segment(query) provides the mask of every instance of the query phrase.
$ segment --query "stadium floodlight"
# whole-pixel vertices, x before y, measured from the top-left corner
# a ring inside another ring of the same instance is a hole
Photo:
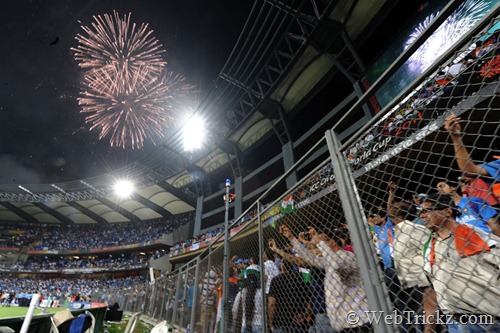
[[[121,198],[128,198],[132,194],[134,190],[134,186],[133,183],[127,180],[120,180],[114,185],[113,190],[114,188],[114,193]]]
[[[199,116],[194,115],[189,118],[185,123],[183,127],[183,137],[184,147],[185,151],[192,151],[201,148],[202,145],[205,138],[205,128],[203,120]]]

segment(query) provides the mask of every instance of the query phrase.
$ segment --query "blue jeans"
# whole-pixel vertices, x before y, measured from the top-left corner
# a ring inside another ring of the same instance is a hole
[[[321,314],[316,314],[315,317],[314,326],[310,327],[309,332],[310,333],[330,333],[334,332],[332,328],[331,327],[329,319],[326,313],[319,313]]]
[[[497,323],[487,324],[468,324],[464,325],[467,333],[489,333],[496,332],[494,333],[500,332],[500,323],[496,322]]]
[[[449,333],[495,333],[500,332],[500,323],[495,322],[491,324],[463,324],[456,322],[458,321],[453,321],[453,323],[447,325]]]
[[[447,326],[449,333],[467,333],[465,326],[465,325],[460,324],[457,322],[453,320],[452,323],[448,324],[447,325]]]

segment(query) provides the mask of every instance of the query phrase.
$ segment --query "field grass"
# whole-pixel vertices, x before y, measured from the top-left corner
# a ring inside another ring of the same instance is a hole
[[[17,317],[25,317],[27,312],[28,312],[28,307],[20,307],[16,306],[10,307],[4,307],[0,306],[0,319],[3,319]],[[55,313],[63,309],[64,308],[46,308],[46,310],[50,313]],[[36,309],[34,315],[39,315],[44,313],[40,310]]]

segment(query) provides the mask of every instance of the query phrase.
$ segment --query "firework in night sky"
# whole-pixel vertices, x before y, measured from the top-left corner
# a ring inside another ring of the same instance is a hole
[[[114,11],[112,15],[94,16],[94,22],[91,27],[82,26],[86,34],[78,34],[76,38],[79,43],[77,47],[71,49],[84,72],[82,87],[78,101],[87,124],[90,124],[90,130],[99,130],[99,139],[109,139],[111,146],[124,148],[128,146],[139,149],[144,146],[144,141],[149,138],[154,144],[155,138],[163,138],[165,129],[173,123],[175,108],[173,103],[185,98],[195,87],[185,83],[183,77],[167,70],[162,57],[164,51],[161,44],[152,36],[152,30],[148,30],[148,24],[142,24],[138,29],[136,24],[130,22],[130,14],[121,17]]]
[[[99,139],[109,138],[111,146],[122,147],[142,148],[146,137],[154,142],[154,138],[160,138],[164,136],[164,129],[170,126],[173,121],[171,100],[172,96],[169,92],[169,88],[163,79],[152,77],[148,68],[139,68],[135,70],[128,80],[116,84],[114,79],[118,74],[118,69],[111,67],[93,70],[85,76],[82,90],[78,99],[81,111],[85,116],[86,123],[91,123],[90,130],[100,130]]]
[[[172,106],[174,110],[182,111],[181,109],[188,107],[194,108],[196,102],[195,98],[198,92],[195,85],[189,84],[183,76],[169,69],[165,69],[162,74],[161,77],[163,81],[168,86],[170,94],[172,98],[171,100]]]
[[[143,24],[138,28],[135,23],[130,22],[131,14],[125,15],[121,19],[118,13],[114,11],[113,15],[105,14],[102,16],[94,16],[94,22],[91,27],[81,26],[86,35],[78,34],[75,39],[80,43],[77,47],[71,48],[80,67],[86,70],[97,69],[109,66],[118,68],[118,73],[126,78],[130,76],[135,76],[134,71],[147,67],[151,73],[159,74],[167,62],[163,61],[162,54],[166,52],[156,38],[152,36],[153,31],[148,29],[148,24]]]

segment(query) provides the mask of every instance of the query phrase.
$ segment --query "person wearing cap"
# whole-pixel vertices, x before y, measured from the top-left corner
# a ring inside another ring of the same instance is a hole
[[[234,265],[238,271],[239,273],[239,282],[240,290],[242,289],[243,285],[243,280],[245,279],[247,266],[248,266],[248,260],[240,258],[234,261]]]
[[[499,261],[498,249],[490,247],[473,229],[464,224],[459,224],[455,219],[455,211],[452,199],[448,196],[440,194],[433,194],[424,199],[421,206],[420,214],[424,221],[427,228],[432,232],[424,246],[424,269],[430,280],[436,293],[439,307],[443,313],[451,317],[456,321],[448,323],[450,331],[455,332],[457,327],[464,329],[468,332],[500,332],[500,324],[497,319],[500,315],[500,287],[498,283]],[[491,322],[487,325],[478,324],[468,320],[474,315],[485,315],[491,315]]]

